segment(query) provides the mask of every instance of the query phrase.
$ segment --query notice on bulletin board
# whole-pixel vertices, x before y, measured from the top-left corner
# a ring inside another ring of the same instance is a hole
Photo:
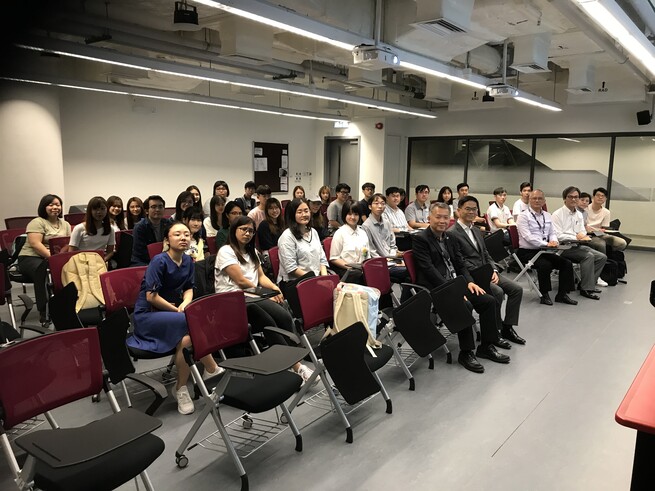
[[[268,170],[267,162],[267,158],[265,157],[257,157],[255,158],[254,159],[254,171],[257,172],[264,172]]]
[[[290,164],[289,159],[289,143],[277,143],[253,142],[253,165],[254,181],[257,186],[262,185],[268,185],[273,193],[284,193],[288,192],[289,181],[288,180]]]

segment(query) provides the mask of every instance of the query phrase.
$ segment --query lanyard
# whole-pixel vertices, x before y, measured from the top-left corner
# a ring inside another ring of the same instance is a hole
[[[542,213],[541,215],[544,223],[540,223],[538,219],[536,214],[530,210],[530,212],[538,226],[541,232],[543,240],[547,241],[547,239],[545,231],[546,221],[545,217]]]

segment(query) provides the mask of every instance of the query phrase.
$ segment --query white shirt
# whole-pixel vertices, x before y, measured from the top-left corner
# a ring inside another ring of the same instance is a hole
[[[320,274],[321,265],[329,266],[320,239],[316,230],[312,228],[309,234],[306,234],[299,240],[295,238],[290,229],[285,230],[280,237],[278,241],[280,267],[277,282],[291,280],[290,273],[299,268],[307,272],[311,271],[318,275]]]
[[[577,240],[577,233],[583,232],[586,236],[586,231],[584,225],[584,221],[582,213],[576,209],[573,211],[569,210],[566,206],[564,206],[552,213],[552,221],[554,229],[559,241],[568,240]]]
[[[368,237],[365,231],[361,226],[357,226],[354,230],[348,224],[344,224],[334,234],[330,250],[330,260],[342,259],[349,264],[360,264],[369,256],[370,247]]]
[[[591,205],[587,207],[587,224],[592,227],[597,228],[609,228],[611,213],[607,208],[603,207],[597,212],[594,211]]]
[[[472,231],[472,229],[473,225],[469,226],[458,219],[457,223],[465,232],[470,240],[473,244],[475,248],[475,249],[479,251],[479,245]]]
[[[225,245],[220,248],[217,254],[215,265],[215,292],[220,293],[234,291],[240,291],[241,289],[238,285],[234,283],[225,270],[229,266],[236,264],[240,266],[243,276],[253,284],[258,286],[258,268],[247,253],[244,257],[248,261],[243,264],[239,262],[235,253],[230,245]]]
[[[249,212],[247,216],[252,219],[255,223],[255,228],[257,228],[261,222],[265,220],[265,212],[258,207],[255,207]]]
[[[487,210],[487,214],[489,219],[491,232],[498,230],[500,228],[496,226],[493,220],[497,218],[503,223],[508,223],[508,221],[512,216],[509,208],[505,204],[500,209],[496,203],[492,203]]]
[[[104,231],[104,227],[98,227],[96,235],[90,235],[86,232],[85,223],[80,223],[74,227],[70,238],[69,245],[76,247],[81,250],[105,250],[108,245],[112,246],[115,245],[115,233],[113,228],[108,235],[102,235]]]
[[[514,204],[512,210],[512,214],[515,220],[516,220],[519,215],[524,211],[528,209],[529,205],[528,203],[524,203],[521,199],[518,199]]]
[[[383,219],[391,224],[391,227],[400,231],[409,231],[410,227],[409,226],[404,212],[399,208],[394,209],[389,206],[386,206],[383,213]]]

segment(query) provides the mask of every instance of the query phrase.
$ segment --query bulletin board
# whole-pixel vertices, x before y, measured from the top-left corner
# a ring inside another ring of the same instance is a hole
[[[262,185],[268,185],[271,189],[272,193],[287,193],[289,189],[289,144],[258,142],[253,142],[253,159],[254,181],[257,186]]]

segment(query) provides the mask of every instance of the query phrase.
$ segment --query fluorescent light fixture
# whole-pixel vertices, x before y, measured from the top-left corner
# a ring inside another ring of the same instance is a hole
[[[110,83],[73,81],[51,77],[30,77],[26,76],[14,77],[0,76],[0,80],[34,84],[54,86],[64,88],[130,96],[184,103],[189,103],[219,107],[229,109],[236,109],[267,114],[298,118],[333,122],[345,120],[343,115],[334,116],[288,108],[278,108],[244,102],[235,103],[227,100],[192,94],[182,94],[160,90],[132,87],[123,87],[119,89]]]
[[[615,39],[631,54],[653,75],[655,75],[655,49],[652,44],[614,0],[572,0],[609,35]]]
[[[561,140],[576,143],[580,143],[580,140],[573,139],[571,138],[560,137],[557,139]]]
[[[453,82],[459,83],[481,90],[486,88],[486,84],[453,75],[406,61],[400,60],[400,66],[408,69],[441,78],[449,80]]]
[[[557,103],[540,97],[533,94],[529,93],[519,90],[519,95],[513,98],[520,102],[537,107],[543,109],[551,111],[556,112],[562,111],[562,107]]]

